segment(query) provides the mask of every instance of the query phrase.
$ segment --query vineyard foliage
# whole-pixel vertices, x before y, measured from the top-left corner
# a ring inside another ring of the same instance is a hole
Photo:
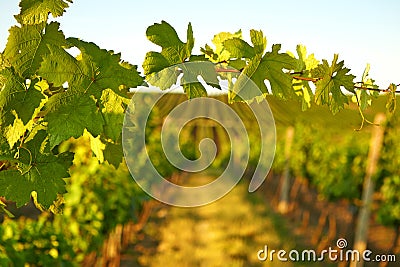
[[[73,151],[75,154],[74,165],[71,169],[71,178],[67,180],[67,191],[58,207],[63,209],[63,214],[52,214],[48,212],[41,213],[37,219],[20,217],[18,220],[5,218],[0,229],[0,266],[81,266],[86,256],[94,251],[99,257],[103,242],[118,224],[123,225],[130,221],[136,221],[142,211],[142,203],[149,198],[132,180],[127,168],[122,164],[118,169],[107,163],[99,163],[90,150],[90,135],[86,132],[83,137],[64,142],[60,149]]]
[[[304,110],[312,105],[327,105],[334,114],[351,102],[348,94],[354,95],[361,112],[370,104],[370,99],[377,94],[378,88],[368,76],[368,67],[361,82],[354,82],[355,77],[335,53],[331,61],[316,59],[313,54],[308,54],[304,46],[299,45],[296,50],[297,55],[281,51],[281,45],[275,43],[269,50],[266,37],[261,30],[250,30],[250,43],[245,41],[241,31],[234,33],[223,32],[216,35],[212,41],[214,47],[205,44],[200,54],[193,54],[195,40],[192,25],[188,24],[186,41],[181,40],[173,27],[165,21],[149,26],[146,32],[147,39],[161,47],[161,52],[149,51],[143,63],[143,76],[139,73],[136,66],[122,61],[120,54],[102,49],[95,44],[72,37],[66,37],[60,29],[60,23],[50,20],[49,13],[54,17],[61,16],[72,2],[68,0],[44,1],[20,0],[20,14],[15,16],[18,24],[10,29],[7,44],[0,58],[0,159],[1,163],[0,180],[0,195],[20,206],[28,202],[32,194],[41,207],[48,210],[65,192],[65,180],[73,163],[74,156],[72,150],[61,151],[60,146],[68,139],[89,136],[92,151],[100,162],[107,162],[117,167],[122,161],[121,135],[124,113],[129,101],[128,88],[133,88],[147,83],[165,89],[180,81],[188,98],[207,96],[207,90],[201,82],[185,84],[185,80],[206,75],[212,86],[217,87],[220,79],[229,82],[229,101],[251,100],[261,95],[248,86],[247,79],[252,79],[264,95],[271,94],[284,100],[295,99],[302,103]],[[186,68],[168,68],[179,63],[203,61],[213,62],[206,69]],[[388,110],[394,111],[396,85],[392,84],[387,91],[389,95]],[[69,53],[71,48],[77,48],[80,52],[76,57]]]

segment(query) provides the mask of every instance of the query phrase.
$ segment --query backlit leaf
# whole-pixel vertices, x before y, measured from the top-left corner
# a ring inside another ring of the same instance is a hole
[[[20,14],[15,16],[15,17],[19,23],[32,25],[33,24],[38,24],[42,22],[46,22],[50,13],[51,13],[53,17],[57,17],[62,15],[65,11],[65,9],[70,5],[67,3],[72,3],[72,0],[21,0],[19,5],[21,9]]]
[[[59,23],[53,22],[49,24],[42,23],[35,25],[24,25],[20,27],[14,26],[9,30],[10,34],[8,40],[4,53],[4,56],[21,76],[26,77],[32,76],[39,68],[44,56],[49,54],[49,47],[60,49],[61,46],[66,46],[67,44],[64,35],[59,29]]]
[[[313,69],[312,73],[313,77],[318,77],[320,80],[316,84],[315,101],[317,105],[326,104],[329,106],[331,110],[334,114],[343,109],[345,104],[348,104],[348,97],[342,92],[342,88],[343,88],[350,92],[354,93],[354,85],[353,81],[356,76],[349,74],[350,69],[344,67],[344,61],[337,62],[338,60],[338,56],[339,55],[335,54],[331,65],[325,60],[315,69]]]

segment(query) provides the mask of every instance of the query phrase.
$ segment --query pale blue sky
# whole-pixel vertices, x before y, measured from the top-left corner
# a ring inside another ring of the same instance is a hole
[[[133,64],[141,66],[145,53],[151,49],[157,49],[146,39],[145,32],[148,25],[165,20],[176,28],[182,40],[186,40],[186,29],[188,22],[192,22],[196,42],[195,53],[199,53],[199,47],[211,42],[213,35],[222,31],[235,31],[242,29],[246,39],[250,28],[261,29],[267,37],[269,47],[274,43],[282,43],[284,51],[288,50],[293,51],[298,43],[306,45],[309,52],[315,53],[318,58],[325,58],[331,61],[333,54],[338,53],[355,76],[361,76],[366,63],[371,63],[371,75],[381,87],[386,88],[390,82],[400,83],[400,36],[398,28],[400,27],[400,1],[396,0],[377,1],[365,0],[347,0],[327,1],[315,0],[255,1],[247,0],[215,1],[205,0],[192,2],[187,0],[161,1],[133,1],[123,0],[103,1],[76,0],[59,21],[66,36],[78,37],[85,40],[94,42],[103,48],[110,49],[122,53],[123,58]],[[18,0],[0,0],[0,50],[4,49],[9,27],[15,23],[12,15],[18,13]]]

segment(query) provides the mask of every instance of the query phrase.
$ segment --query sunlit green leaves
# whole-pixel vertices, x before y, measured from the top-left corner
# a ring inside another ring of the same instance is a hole
[[[388,98],[387,102],[386,107],[389,112],[390,113],[394,113],[394,112],[396,109],[397,100],[396,97],[397,86],[394,84],[390,84],[388,93]]]
[[[252,46],[245,41],[240,38],[234,38],[226,40],[223,44],[224,46],[230,53],[231,58],[245,58],[249,59],[255,56],[256,55],[255,50]]]
[[[4,53],[5,60],[9,61],[11,64],[20,75],[24,77],[29,77],[35,74],[42,62],[42,57],[49,54],[49,47],[60,49],[61,46],[66,46],[65,38],[63,34],[59,29],[59,23],[54,22],[47,24],[43,23],[32,25],[14,26],[9,30],[10,34],[8,40]]]
[[[270,93],[265,83],[267,79],[271,86],[271,92],[275,95],[286,99],[293,97],[294,93],[292,86],[292,77],[288,74],[288,70],[294,69],[296,65],[296,60],[287,54],[279,52],[281,45],[273,45],[272,51],[264,54],[267,45],[267,41],[262,31],[252,30],[250,32],[251,45],[239,37],[235,37],[228,39],[223,42],[223,46],[229,53],[230,57],[234,59],[231,66],[236,68],[236,60],[242,60],[245,64],[237,80],[230,92],[232,95],[229,99],[244,99],[249,100],[260,95]],[[240,94],[239,98],[236,97]]]
[[[68,42],[79,49],[81,52],[81,56],[77,59],[85,65],[91,67],[90,75],[91,85],[102,90],[109,88],[118,94],[125,91],[120,88],[133,88],[143,84],[143,78],[138,74],[137,67],[126,62],[121,61],[121,54],[116,54],[112,51],[108,51],[104,49],[101,49],[93,43],[82,41],[76,38],[68,38]]]
[[[288,70],[294,69],[296,65],[296,60],[287,54],[279,52],[281,45],[274,45],[271,52],[267,52],[264,56],[257,54],[244,69],[233,88],[234,93],[242,91],[241,95],[245,95],[252,98],[260,95],[255,89],[249,89],[248,85],[252,84],[248,82],[247,77],[251,79],[262,93],[268,93],[268,89],[265,83],[267,79],[271,86],[271,91],[273,95],[286,99],[290,99],[296,95],[292,87],[292,78],[288,72]]]
[[[314,54],[307,55],[307,50],[305,46],[301,45],[297,45],[296,50],[298,58],[297,64],[294,70],[293,78],[293,88],[298,96],[300,96],[302,104],[302,110],[305,110],[310,107],[313,100],[313,92],[310,85],[311,70],[317,67],[320,62],[315,58]],[[300,79],[296,79],[297,76]]]
[[[111,90],[108,89],[103,91],[101,98],[101,104],[102,108],[100,110],[104,119],[104,123],[103,132],[105,136],[115,142],[120,138],[122,132],[123,122],[124,115],[128,104],[129,104],[130,99],[118,95]]]
[[[190,56],[193,48],[194,42],[192,27],[190,23],[188,24],[187,33],[187,42],[185,43],[181,41],[176,31],[171,25],[164,21],[163,20],[160,24],[156,23],[149,27],[146,32],[146,35],[149,40],[163,49],[160,53],[156,52],[149,52],[146,56],[145,60],[143,64],[144,74],[149,75],[155,71],[151,67],[158,64],[161,69],[177,64],[185,62]]]
[[[1,115],[0,124],[6,123],[6,125],[11,124],[15,117],[14,113],[19,115],[16,115],[21,119],[24,124],[27,124],[32,118],[36,109],[41,106],[39,105],[45,97],[38,88],[35,87],[37,80],[31,81],[30,87],[25,86],[25,81],[20,77],[13,73],[11,69],[5,69],[0,72],[0,76],[6,80],[0,92],[0,97]]]
[[[176,82],[177,77],[179,76],[179,72],[173,73],[170,70],[165,73],[157,73],[164,69],[177,64],[182,63],[190,57],[194,41],[195,40],[188,40],[193,37],[191,26],[191,24],[188,25],[188,38],[187,44],[181,41],[175,30],[171,25],[164,21],[159,24],[157,23],[149,27],[146,32],[146,35],[149,40],[162,48],[161,53],[152,51],[147,53],[143,65],[144,73],[148,81],[152,80],[152,75],[158,75],[160,79],[168,81],[166,86],[162,86],[161,83],[157,85],[164,89]],[[158,79],[153,78],[153,82]]]
[[[73,154],[69,152],[62,153],[57,155],[53,155],[50,150],[47,141],[45,131],[39,131],[36,136],[20,148],[16,158],[18,161],[18,170],[8,170],[0,172],[0,195],[4,196],[8,199],[16,200],[17,206],[21,206],[27,203],[30,199],[32,191],[36,191],[38,196],[38,201],[47,208],[50,206],[57,197],[57,194],[65,193],[65,183],[63,179],[69,177],[68,170],[72,163]]]
[[[348,74],[350,69],[344,67],[344,61],[337,62],[338,60],[338,56],[339,55],[335,54],[330,66],[326,59],[322,61],[322,64],[319,64],[317,68],[313,69],[312,72],[313,77],[318,77],[319,80],[316,83],[315,102],[319,105],[327,104],[330,108],[333,113],[335,113],[343,109],[345,104],[348,104],[348,97],[342,92],[342,88],[346,89],[349,92],[354,93],[354,84],[353,80],[355,79],[355,75]]]
[[[267,42],[266,38],[261,31],[251,30],[250,32],[250,36],[253,47],[245,41],[240,38],[236,37],[231,38],[224,41],[223,44],[224,48],[230,52],[231,58],[245,58],[250,59],[257,55],[262,55],[266,47]]]
[[[68,3],[72,3],[72,0],[21,0],[19,5],[21,9],[20,14],[15,16],[16,20],[21,24],[26,24],[30,25],[37,24],[47,21],[49,13],[51,13],[53,17],[61,16],[69,5]]]
[[[0,127],[2,136],[6,139],[11,147],[17,142],[27,129],[35,116],[40,110],[44,103],[45,98],[37,84],[37,80],[30,81],[29,85],[25,85],[25,80],[13,72],[11,68],[6,68],[0,71],[1,88],[0,93]]]
[[[142,84],[143,80],[138,73],[135,66],[120,61],[120,54],[115,54],[111,51],[100,49],[97,45],[79,40],[75,38],[69,38],[68,42],[72,45],[80,49],[81,53],[76,59],[64,50],[56,49],[50,49],[50,53],[45,56],[38,73],[56,86],[60,86],[67,82],[69,86],[73,87],[81,92],[87,92],[100,98],[102,90],[109,88],[118,93],[123,93],[123,88],[135,87]]]
[[[235,33],[226,32],[222,32],[213,36],[212,42],[215,46],[215,50],[213,50],[213,48],[206,44],[204,48],[201,48],[201,52],[202,52],[213,62],[222,62],[227,61],[231,59],[231,55],[228,50],[225,49],[224,44],[225,41],[230,39],[237,38],[241,39],[242,38],[242,34],[241,30],[240,30]]]
[[[372,99],[372,98],[376,98],[379,94],[378,90],[378,86],[376,85],[374,80],[369,77],[370,66],[368,63],[367,65],[362,76],[361,82],[357,83],[358,87],[353,98],[358,105],[361,111],[365,110],[367,107],[371,105]]]
[[[77,138],[83,135],[84,130],[86,129],[94,136],[98,135],[103,131],[104,120],[99,111],[95,101],[93,98],[85,94],[74,94],[64,93],[57,96],[62,99],[60,99],[57,104],[53,105],[51,110],[45,117],[45,119],[48,123],[48,128],[50,147],[52,148],[61,142],[71,137]]]
[[[155,44],[161,46],[162,52],[157,52],[151,51],[147,53],[143,66],[144,72],[147,82],[154,86],[158,87],[162,90],[168,89],[173,85],[177,83],[180,76],[182,73],[181,81],[182,87],[189,98],[199,97],[208,95],[206,89],[197,79],[199,75],[203,77],[207,84],[211,78],[211,85],[219,87],[216,73],[214,67],[207,64],[201,64],[205,69],[200,70],[192,65],[185,65],[181,64],[193,61],[198,61],[199,57],[192,57],[191,53],[194,45],[193,31],[190,22],[187,29],[187,43],[182,42],[173,27],[163,20],[160,25],[157,23],[147,28],[146,34],[148,39]],[[202,76],[206,73],[207,77]]]

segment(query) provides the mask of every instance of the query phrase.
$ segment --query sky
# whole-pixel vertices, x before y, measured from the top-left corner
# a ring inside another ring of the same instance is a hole
[[[249,29],[262,30],[267,38],[269,50],[272,44],[281,43],[283,51],[295,51],[297,43],[305,45],[309,53],[314,53],[318,59],[326,58],[330,63],[334,53],[339,53],[339,60],[344,60],[347,67],[351,69],[351,73],[360,78],[367,63],[371,64],[370,76],[375,79],[380,87],[387,88],[390,83],[400,84],[400,15],[400,1],[396,0],[375,1],[369,0],[338,0],[334,1],[316,0],[296,0],[274,1],[266,0],[218,1],[212,0],[190,1],[186,0],[162,1],[151,0],[143,1],[123,0],[103,1],[75,0],[62,18],[57,18],[66,37],[74,37],[93,42],[103,48],[122,53],[122,58],[132,64],[141,66],[146,52],[152,50],[159,51],[158,47],[149,42],[145,36],[146,28],[151,25],[165,20],[176,29],[181,39],[185,42],[187,23],[192,22],[195,40],[195,48],[193,53],[200,54],[199,48],[210,43],[214,35],[222,31],[235,32],[241,28],[244,38],[249,40]],[[18,0],[0,0],[0,52],[4,49],[8,34],[8,30],[15,22],[13,15],[19,13]]]

